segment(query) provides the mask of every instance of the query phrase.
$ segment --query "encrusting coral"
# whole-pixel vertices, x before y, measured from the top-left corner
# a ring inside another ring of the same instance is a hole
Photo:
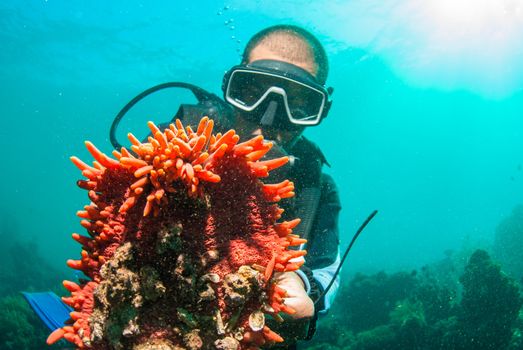
[[[291,232],[300,220],[278,222],[283,211],[275,202],[293,196],[294,184],[287,180],[277,184],[263,184],[259,178],[268,176],[270,171],[285,164],[287,157],[261,161],[272,145],[259,136],[242,143],[234,130],[213,135],[213,121],[204,117],[195,130],[177,121],[162,132],[151,121],[148,125],[152,133],[145,144],[129,133],[132,153],[125,148],[113,152],[114,159],[100,152],[93,144],[86,142],[87,148],[95,159],[92,167],[75,157],[70,158],[87,179],[78,181],[79,187],[87,190],[91,203],[77,213],[89,236],[74,233],[72,237],[82,245],[81,259],[68,261],[68,266],[81,271],[88,277],[78,283],[67,281],[63,283],[71,295],[62,300],[74,308],[67,325],[54,331],[48,338],[49,345],[64,338],[80,349],[256,349],[263,345],[284,340],[264,323],[266,315],[281,321],[280,312],[291,314],[295,311],[283,303],[287,292],[272,282],[273,272],[295,271],[302,264],[305,251],[288,249],[306,242]]]

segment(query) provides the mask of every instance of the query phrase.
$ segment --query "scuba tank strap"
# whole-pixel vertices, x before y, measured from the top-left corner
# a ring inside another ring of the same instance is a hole
[[[310,235],[319,205],[321,196],[321,188],[317,185],[312,187],[306,187],[301,189],[296,199],[296,216],[301,219],[300,223],[294,230],[301,238],[310,239]],[[301,250],[305,249],[306,243],[304,243],[298,248]]]
[[[324,164],[328,164],[322,152],[316,144],[302,136],[296,143],[290,153],[293,154],[295,161],[292,172],[292,178],[296,179],[298,187],[294,205],[294,214],[301,219],[301,223],[295,228],[295,232],[305,239],[310,239],[320,202],[322,194],[322,168]],[[300,249],[306,247],[303,243]]]

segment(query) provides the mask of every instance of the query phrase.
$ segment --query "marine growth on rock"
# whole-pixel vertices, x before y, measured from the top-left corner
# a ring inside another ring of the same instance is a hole
[[[294,184],[287,180],[277,184],[264,184],[259,180],[287,162],[287,157],[261,160],[273,145],[259,136],[241,143],[234,129],[222,134],[213,134],[213,121],[204,117],[195,130],[178,121],[162,131],[150,121],[151,136],[143,143],[130,133],[131,148],[113,152],[114,159],[102,153],[90,141],[85,144],[95,160],[91,166],[74,157],[70,158],[87,179],[78,181],[78,186],[86,190],[91,203],[77,213],[87,234],[73,233],[73,237],[82,247],[81,258],[67,261],[68,266],[82,272],[87,277],[79,282],[64,281],[64,286],[71,294],[62,300],[73,308],[67,325],[54,331],[48,338],[49,345],[64,337],[79,349],[228,349],[255,349],[272,342],[283,342],[282,338],[264,323],[267,316],[281,321],[280,312],[292,314],[293,310],[284,303],[286,292],[272,281],[274,272],[294,271],[302,264],[305,251],[288,249],[306,241],[291,233],[300,220],[278,222],[283,211],[276,203],[282,199],[294,196]]]

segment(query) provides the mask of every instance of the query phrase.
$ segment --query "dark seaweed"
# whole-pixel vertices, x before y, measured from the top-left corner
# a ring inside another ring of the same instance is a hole
[[[474,349],[497,350],[508,349],[513,350],[522,349],[523,342],[521,338],[523,320],[520,314],[522,302],[518,285],[513,279],[502,272],[500,266],[493,262],[488,253],[483,250],[476,250],[470,257],[458,281],[451,283],[446,279],[442,281],[433,272],[433,267],[426,267],[419,273],[410,273],[400,272],[389,275],[383,272],[372,275],[359,274],[348,283],[342,285],[335,303],[329,315],[320,321],[317,334],[313,341],[302,346],[307,349],[329,350],[346,349],[354,350],[445,349],[470,350]],[[460,267],[450,267],[448,258],[444,265],[451,271],[459,271]]]

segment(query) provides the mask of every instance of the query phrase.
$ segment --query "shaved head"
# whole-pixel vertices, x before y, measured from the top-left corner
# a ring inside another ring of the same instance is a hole
[[[328,70],[328,60],[324,49],[319,41],[309,32],[297,26],[285,25],[280,25],[269,27],[254,35],[248,43],[244,51],[242,63],[246,64],[252,61],[252,54],[255,49],[261,47],[288,61],[299,66],[311,67],[311,73],[315,76],[319,83],[324,84],[327,78]]]

